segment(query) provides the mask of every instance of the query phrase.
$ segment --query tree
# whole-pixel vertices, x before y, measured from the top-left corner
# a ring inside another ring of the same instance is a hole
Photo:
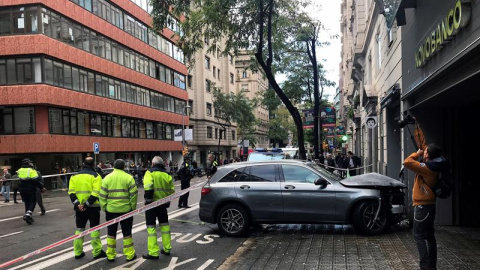
[[[198,50],[203,48],[205,39],[212,41],[209,50],[213,52],[217,47],[217,43],[225,38],[226,42],[223,54],[225,56],[230,53],[236,54],[239,50],[246,49],[251,50],[259,65],[263,70],[272,88],[286,107],[293,119],[295,124],[299,147],[299,157],[305,159],[304,137],[302,125],[302,119],[298,110],[279,85],[275,78],[276,71],[281,69],[282,58],[288,53],[288,46],[295,37],[297,27],[294,22],[300,17],[306,17],[301,10],[309,4],[308,0],[211,0],[207,1],[195,0],[152,0],[153,12],[152,10],[153,22],[156,29],[163,29],[170,17],[168,15],[170,11],[178,18],[184,18],[182,25],[185,34],[179,38],[178,43],[181,47],[187,59],[192,59],[192,55]]]
[[[242,91],[235,94],[222,92],[219,88],[214,87],[213,94],[214,98],[213,105],[215,109],[215,116],[220,126],[225,130],[227,126],[230,126],[236,122],[239,133],[239,138],[243,138],[247,135],[251,134],[252,130],[254,130],[257,122],[253,111],[257,104],[257,100],[249,100]],[[219,138],[218,149],[220,145],[220,140]]]
[[[273,115],[269,122],[269,126],[268,137],[273,140],[279,142],[279,145],[283,141],[288,139],[289,134],[296,134],[295,130],[295,126],[291,117],[288,111],[284,106],[281,106],[273,112]],[[295,145],[296,137],[295,135],[291,143]]]

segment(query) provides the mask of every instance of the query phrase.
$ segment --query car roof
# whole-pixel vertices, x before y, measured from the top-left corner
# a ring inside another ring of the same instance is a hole
[[[222,166],[222,167],[229,168],[233,168],[246,166],[250,165],[271,164],[296,164],[301,165],[312,164],[312,162],[311,161],[301,160],[283,159],[281,160],[276,160],[256,161],[247,161],[232,163],[227,164]]]

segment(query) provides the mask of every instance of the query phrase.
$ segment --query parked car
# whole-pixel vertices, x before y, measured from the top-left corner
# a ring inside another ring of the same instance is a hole
[[[276,148],[269,150],[268,150],[264,148],[256,148],[254,152],[251,152],[248,156],[247,161],[259,161],[274,160],[278,160],[285,159],[285,153],[280,149]]]
[[[229,164],[218,168],[218,172],[202,187],[199,216],[202,221],[209,223],[217,224],[220,231],[229,236],[240,236],[247,232],[250,226],[254,224],[316,224],[321,223],[344,224],[353,224],[356,231],[368,235],[375,235],[383,233],[389,226],[400,221],[403,217],[404,194],[403,190],[406,186],[398,180],[375,173],[370,173],[343,179],[325,170],[314,163],[307,161],[289,160],[246,162]]]

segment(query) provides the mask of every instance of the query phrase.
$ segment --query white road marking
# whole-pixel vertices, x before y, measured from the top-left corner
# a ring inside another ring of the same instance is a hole
[[[58,252],[57,251],[54,258],[46,260],[37,264],[35,264],[28,268],[24,267],[32,264],[32,262],[26,263],[10,269],[11,270],[20,269],[33,270],[37,270],[44,269],[61,262],[67,260],[72,259],[73,254],[67,253],[66,252],[73,250],[73,248],[67,248],[63,250]],[[187,213],[198,209],[199,205],[197,204],[187,209],[183,209],[180,211],[176,210],[169,214],[169,218],[175,218],[182,215]],[[136,227],[132,230],[132,234],[146,230],[146,226],[140,226],[145,224],[145,222],[142,222],[135,225]],[[92,250],[92,248],[89,241],[84,244],[84,252],[86,253]],[[106,245],[106,235],[101,237],[102,241],[102,245]],[[123,238],[123,235],[117,236],[117,241]],[[66,253],[61,255],[57,256],[59,253]],[[52,254],[47,257],[49,257],[54,254]],[[117,233],[121,231],[119,230]]]
[[[0,222],[9,221],[9,220],[20,219],[24,217],[22,216],[17,216],[19,217],[14,217],[0,220]],[[58,211],[61,209],[52,209],[54,210],[50,210],[46,211],[46,213]],[[41,212],[38,212],[38,214],[41,214]]]
[[[2,238],[14,235],[19,234],[24,232],[22,231],[18,231],[20,232],[16,232],[5,235],[0,236],[0,238]]]
[[[95,260],[89,263],[75,269],[73,270],[81,270],[86,268],[101,261],[106,260],[106,258],[100,258],[102,259]],[[123,254],[117,254],[116,256],[117,258],[123,256]]]
[[[208,260],[198,268],[196,269],[198,270],[202,270],[206,269],[209,265],[213,263],[215,261],[212,259],[210,259]]]

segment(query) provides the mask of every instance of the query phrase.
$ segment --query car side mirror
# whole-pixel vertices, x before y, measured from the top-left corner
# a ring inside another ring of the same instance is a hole
[[[314,184],[317,185],[324,187],[325,187],[330,184],[328,181],[322,178],[318,178],[320,179],[315,180]]]

